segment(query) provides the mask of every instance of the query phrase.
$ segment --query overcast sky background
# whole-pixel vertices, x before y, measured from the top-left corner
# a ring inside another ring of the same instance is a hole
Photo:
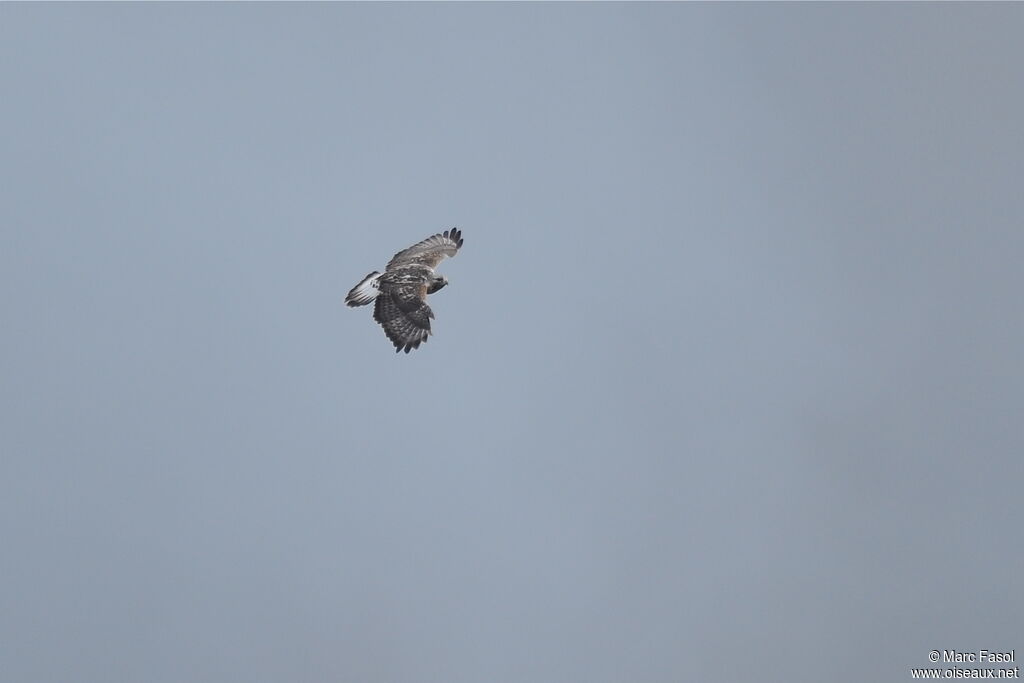
[[[394,4],[6,4],[0,5],[0,450],[0,676],[4,681],[203,683],[310,681],[479,683],[902,680],[935,649],[1024,651],[1024,542],[1022,536],[1024,209],[1024,5]],[[401,248],[453,225],[464,229],[465,248],[440,268],[452,284],[431,298],[436,334],[418,352],[397,356],[367,309],[346,310],[344,292]]]

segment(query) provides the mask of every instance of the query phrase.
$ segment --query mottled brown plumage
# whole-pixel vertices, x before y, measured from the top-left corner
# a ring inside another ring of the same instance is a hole
[[[352,308],[375,301],[374,318],[383,328],[387,337],[394,345],[397,352],[414,350],[432,334],[430,320],[435,316],[425,300],[428,294],[438,291],[448,283],[446,278],[435,273],[434,269],[444,258],[456,255],[463,242],[461,232],[455,228],[436,234],[396,254],[388,264],[383,275],[374,271],[368,275],[347,294],[346,304]]]

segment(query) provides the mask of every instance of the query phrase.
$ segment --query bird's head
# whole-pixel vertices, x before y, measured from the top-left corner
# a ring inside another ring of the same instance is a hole
[[[448,283],[446,276],[442,275],[436,275],[433,279],[428,289],[428,295],[436,292],[447,285]]]

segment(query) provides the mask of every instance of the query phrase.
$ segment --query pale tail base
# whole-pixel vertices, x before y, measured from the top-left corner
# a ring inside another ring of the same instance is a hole
[[[379,273],[375,271],[368,275],[353,288],[346,297],[345,302],[349,307],[356,307],[368,304],[376,298],[379,292],[378,285]]]

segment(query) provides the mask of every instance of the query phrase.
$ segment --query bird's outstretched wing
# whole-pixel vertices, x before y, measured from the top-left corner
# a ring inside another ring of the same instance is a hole
[[[442,233],[436,234],[396,254],[387,265],[387,269],[413,264],[422,264],[434,269],[444,258],[454,256],[462,245],[463,241],[460,230],[455,227]]]
[[[387,336],[396,348],[396,353],[403,350],[407,353],[426,341],[430,333],[430,319],[434,317],[432,310],[425,302],[427,287],[425,282],[419,285],[401,285],[380,293],[375,301],[374,318],[383,328]]]

